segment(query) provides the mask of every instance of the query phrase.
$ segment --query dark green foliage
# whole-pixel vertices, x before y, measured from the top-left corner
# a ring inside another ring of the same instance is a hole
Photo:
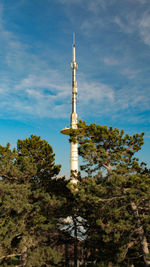
[[[9,143],[6,147],[0,146],[0,266],[30,266],[34,267],[57,266],[68,266],[70,259],[77,267],[77,259],[82,260],[82,266],[91,266],[112,267],[133,266],[140,267],[149,266],[149,252],[148,247],[150,240],[150,172],[144,163],[140,164],[134,154],[141,149],[143,142],[143,133],[130,136],[119,130],[94,124],[89,125],[80,121],[77,130],[72,130],[70,140],[74,142],[78,139],[79,145],[79,154],[83,160],[81,168],[85,172],[78,176],[78,182],[74,185],[71,179],[57,178],[60,169],[60,165],[55,165],[55,156],[51,146],[45,141],[34,135],[27,139],[18,141],[16,149],[11,150]]]
[[[55,196],[51,197],[48,193],[44,193],[43,190],[37,189],[33,191],[33,190],[26,185],[21,185],[15,184],[11,185],[5,184],[2,180],[0,184],[1,200],[0,212],[1,218],[0,238],[1,242],[1,256],[12,254],[21,255],[26,251],[26,256],[25,261],[27,257],[30,267],[30,257],[33,261],[33,259],[31,251],[35,252],[38,248],[39,252],[41,247],[42,245],[44,253],[49,253],[50,248],[53,238],[58,231],[57,226],[58,221],[57,214],[57,210],[59,210],[62,204],[61,200],[57,200]],[[54,262],[59,261],[60,257],[56,251],[55,253],[55,249],[51,249],[53,253],[52,254],[52,261],[56,253],[56,258]],[[41,254],[39,253],[39,257],[35,258],[41,262]],[[47,260],[45,257],[45,263]]]
[[[128,266],[132,264],[136,266],[149,266],[148,259],[149,255],[147,253],[146,247],[149,241],[150,231],[149,227],[150,223],[150,171],[146,169],[144,164],[139,165],[138,159],[134,157],[135,152],[141,149],[143,143],[143,134],[136,134],[132,136],[124,135],[124,131],[94,124],[88,125],[84,122],[80,121],[77,130],[72,130],[70,141],[74,141],[77,137],[79,144],[79,154],[83,159],[83,164],[80,168],[88,174],[78,181],[78,186],[75,194],[79,204],[78,212],[85,222],[84,226],[86,233],[85,245],[89,254],[89,259],[97,259],[101,267],[102,261],[107,266],[111,262],[111,266]]]
[[[61,258],[60,254],[53,249],[47,246],[43,247],[36,248],[33,250],[29,251],[28,256],[26,267],[43,267],[50,266],[52,267],[59,266],[59,261],[60,263]],[[40,254],[40,258],[39,256]]]
[[[80,200],[80,209],[82,216],[87,222],[84,226],[86,230],[87,238],[85,241],[87,248],[98,261],[105,261],[106,265],[110,260],[114,264],[119,264],[121,261],[121,266],[127,266],[128,262],[134,263],[135,260],[137,266],[142,266],[143,260],[140,256],[142,254],[139,239],[137,232],[137,221],[131,208],[131,201],[135,202],[139,209],[139,214],[142,225],[144,228],[145,234],[148,239],[150,231],[146,228],[150,225],[150,176],[145,174],[141,175],[134,175],[125,181],[124,177],[116,175],[115,171],[112,171],[109,181],[102,177],[101,179],[89,178],[82,179],[78,185],[78,194],[77,196]],[[129,183],[132,179],[132,184]],[[131,260],[135,257],[134,261]],[[139,265],[137,264],[139,260]]]
[[[130,136],[128,134],[124,135],[124,130],[119,131],[117,128],[113,129],[112,127],[107,128],[107,126],[102,126],[94,124],[88,125],[84,122],[80,121],[78,125],[78,130],[73,130],[70,137],[70,141],[75,141],[76,136],[80,145],[79,148],[79,154],[84,160],[85,164],[81,166],[81,170],[85,171],[90,175],[96,171],[101,171],[103,167],[109,172],[113,166],[113,168],[120,165],[120,164],[129,163],[134,153],[141,149],[141,147],[143,144],[143,133]]]
[[[29,164],[29,169],[35,167],[33,168],[37,170],[33,174],[32,179],[36,180],[38,182],[45,182],[50,179],[50,178],[55,176],[59,173],[60,169],[60,165],[55,165],[54,161],[55,159],[55,155],[53,152],[52,148],[48,143],[47,141],[39,139],[41,138],[32,134],[31,137],[27,139],[23,140],[18,140],[17,145],[17,153],[18,151],[17,164],[21,167],[21,171],[27,170],[26,169],[26,163]]]
[[[0,174],[3,179],[11,180],[22,183],[31,181],[35,181],[38,183],[47,184],[47,181],[58,174],[60,170],[60,165],[55,165],[54,161],[55,159],[55,154],[54,154],[51,146],[45,140],[41,140],[39,136],[31,135],[31,137],[24,140],[18,140],[17,145],[17,149],[10,150],[10,143],[5,147],[0,146]]]
[[[32,266],[34,255],[36,255],[36,261],[35,266],[50,266],[49,262],[51,262],[51,266],[59,263],[61,257],[55,249],[55,235],[58,236],[59,230],[57,226],[60,215],[60,210],[65,200],[63,197],[55,193],[56,184],[60,189],[59,180],[61,185],[65,184],[63,179],[58,180],[54,177],[59,173],[60,166],[54,164],[55,156],[51,147],[46,141],[32,135],[31,137],[25,140],[18,140],[17,149],[11,150],[9,144],[5,147],[0,146],[0,173],[1,177],[0,184],[0,252],[0,259],[2,266],[9,265],[13,260],[14,256],[17,256],[16,261],[21,262],[21,266]],[[37,265],[38,261],[41,265]]]

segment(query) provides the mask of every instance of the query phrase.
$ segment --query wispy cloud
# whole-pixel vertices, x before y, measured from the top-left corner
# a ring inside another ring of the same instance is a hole
[[[98,14],[99,9],[105,9],[106,7],[106,1],[102,0],[97,0],[93,1],[88,1],[87,4],[88,10],[94,13],[94,14]]]
[[[114,23],[116,23],[123,32],[129,34],[134,33],[138,35],[144,43],[150,46],[150,7],[149,2],[142,0],[136,0],[140,3],[143,4],[147,4],[145,11],[139,10],[141,9],[135,11],[134,9],[129,10],[129,12],[124,14],[125,13],[120,14],[120,17],[118,14],[114,19]]]
[[[121,62],[117,59],[112,57],[105,57],[104,59],[104,63],[109,66],[119,65],[120,63]]]
[[[62,71],[50,68],[45,61],[38,56],[31,53],[30,48],[27,44],[22,42],[18,37],[4,27],[4,24],[2,18],[2,13],[1,11],[0,30],[1,36],[6,48],[3,59],[7,69],[4,75],[6,77],[11,71],[14,75],[13,80],[8,78],[7,83],[0,83],[1,97],[1,109],[5,110],[5,115],[10,112],[12,117],[21,117],[24,115],[38,117],[61,118],[68,117],[68,113],[70,113],[70,105],[68,104],[71,100],[71,85],[64,82],[64,77]],[[108,85],[101,83],[86,82],[84,79],[80,83],[81,90],[80,94],[82,110],[86,110],[87,105],[98,108],[99,105],[102,101],[109,102],[113,101],[114,95],[113,89]],[[4,116],[3,112],[0,114]]]
[[[82,116],[87,117],[85,116],[102,117],[108,115],[113,118],[125,120],[128,122],[137,123],[148,122],[148,118],[144,114],[145,111],[150,111],[149,98],[150,100],[150,93],[149,88],[141,88],[137,86],[128,85],[121,88],[117,90],[106,84],[100,83],[88,83],[82,80],[79,84],[79,114]],[[140,113],[144,113],[141,116]]]
[[[0,112],[1,116],[6,116],[8,114],[14,118],[22,118],[26,116],[40,118],[62,118],[69,117],[71,109],[71,83],[64,82],[64,70],[55,69],[47,63],[45,59],[36,54],[32,54],[32,48],[27,43],[22,41],[18,36],[10,31],[5,27],[6,23],[4,23],[2,13],[3,11],[1,6],[0,11],[0,33],[1,37],[0,52],[3,66],[6,66],[1,70],[0,77],[1,75],[0,88],[1,99]],[[85,117],[89,115],[98,116],[103,116],[107,113],[111,116],[122,116],[122,112],[128,112],[129,116],[125,119],[128,120],[136,117],[136,111],[150,110],[149,101],[150,97],[149,88],[142,88],[129,83],[140,75],[141,70],[128,65],[128,59],[126,62],[112,53],[108,56],[104,55],[102,62],[107,66],[114,66],[119,69],[118,73],[124,76],[125,82],[129,86],[122,86],[119,90],[109,83],[109,76],[108,81],[102,77],[95,83],[91,77],[91,81],[87,80],[85,76],[81,74],[78,84],[79,86],[79,113]],[[115,17],[115,23],[126,33],[131,33],[135,31],[139,32],[145,43],[149,44],[149,27],[150,23],[148,11],[139,20],[134,16],[128,15],[129,20],[126,26],[127,18],[123,19],[120,15],[109,18],[111,23]],[[91,15],[89,21],[85,16],[81,23],[81,30],[88,33],[92,31],[94,26],[97,30],[104,26],[106,21],[99,17],[97,11],[106,8],[105,1],[98,1],[92,2],[87,2],[88,11]],[[68,0],[59,0],[64,4],[68,5]],[[79,4],[79,1],[71,0],[75,5]],[[92,68],[93,61],[90,62]]]
[[[138,111],[136,110],[143,111],[150,110],[149,101],[150,97],[150,93],[148,88],[144,89],[146,90],[141,90],[141,88],[136,87],[132,87],[132,89],[129,85],[129,87],[124,87],[119,90],[116,92],[115,105],[115,109],[121,110],[125,109],[132,114],[130,114],[131,118],[132,116],[133,109],[136,113]]]
[[[117,16],[114,18],[114,22],[119,26],[121,30],[127,33],[131,33],[132,31],[132,27],[130,27],[130,24],[129,26],[127,22],[123,22],[121,18]]]
[[[132,79],[136,78],[136,77],[140,72],[140,70],[136,69],[132,69],[128,67],[128,68],[123,69],[121,72],[121,74],[125,75],[127,78],[132,80]]]
[[[76,26],[80,32],[81,30],[83,35],[89,36],[93,34],[93,29],[97,29],[101,28],[104,24],[103,18],[104,17],[99,14],[107,7],[106,1],[102,0],[93,0],[95,1],[87,0],[59,0],[59,2],[65,6],[66,10],[65,10],[67,15],[72,23],[72,24],[76,24]],[[74,8],[76,8],[76,13]]]
[[[84,35],[90,36],[94,34],[93,29],[98,28],[98,29],[102,27],[104,23],[102,20],[102,19],[95,17],[94,20],[92,16],[91,18],[87,19],[85,19],[81,22],[80,29]]]
[[[15,88],[17,93],[18,97],[13,96],[14,100],[12,104],[10,102],[10,97],[5,104],[5,109],[8,106],[12,108],[18,115],[18,112],[23,113],[34,116],[40,117],[59,118],[63,118],[68,117],[71,111],[71,84],[56,83],[56,73],[53,77],[53,70],[51,75],[43,76],[38,77],[33,75],[31,75],[27,78],[21,81]],[[79,82],[79,94],[80,108],[82,115],[90,105],[89,113],[93,109],[94,111],[99,109],[99,105],[105,102],[106,103],[113,102],[114,97],[114,93],[113,89],[109,86],[101,83],[95,83],[91,82],[87,83],[87,82],[83,80]]]
[[[114,89],[107,85],[102,83],[88,82],[82,80],[79,84],[79,85],[81,89],[80,93],[80,97],[82,102],[83,103],[87,105],[88,103],[89,105],[92,100],[94,103],[94,104],[98,103],[98,104],[102,102],[105,98],[106,99],[109,101],[113,101],[114,99]]]
[[[139,31],[140,35],[144,42],[146,44],[150,46],[150,8],[149,11],[144,12],[143,16],[142,17],[139,22]]]
[[[82,79],[83,80],[79,82],[79,113],[81,117],[84,116],[84,117],[93,116],[100,116],[106,112],[108,106],[111,107],[114,101],[115,95],[114,89],[110,86],[106,84],[102,83],[88,82],[87,81]]]

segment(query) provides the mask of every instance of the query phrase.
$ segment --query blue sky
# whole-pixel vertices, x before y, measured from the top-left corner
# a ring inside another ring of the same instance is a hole
[[[145,131],[145,144],[138,154],[140,160],[149,164],[150,158],[150,40],[150,0],[37,0],[1,0],[0,5],[0,123],[1,127],[0,136],[2,146],[9,142],[14,146],[18,138],[22,139],[28,137],[32,134],[40,135],[42,139],[46,139],[52,146],[56,155],[56,162],[62,164],[61,174],[69,175],[69,144],[66,136],[60,135],[60,130],[70,124],[71,102],[71,74],[70,63],[72,59],[72,34],[76,32],[76,48],[77,62],[79,66],[77,75],[78,89],[78,118],[85,120],[89,123],[94,122],[98,124],[122,128],[129,134]]]

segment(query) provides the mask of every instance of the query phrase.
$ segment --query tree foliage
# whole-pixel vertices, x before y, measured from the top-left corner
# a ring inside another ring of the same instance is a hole
[[[119,131],[117,128],[113,129],[112,127],[107,128],[107,126],[102,126],[94,124],[88,125],[83,121],[79,121],[77,130],[73,130],[70,137],[70,141],[75,141],[77,136],[79,144],[79,154],[84,160],[85,164],[81,166],[81,170],[86,171],[90,176],[94,171],[99,171],[103,168],[109,172],[113,168],[120,165],[125,164],[129,164],[133,158],[134,153],[141,149],[141,147],[143,144],[143,137],[144,133],[138,134],[131,136],[127,134],[124,135],[124,130]]]
[[[75,196],[80,200],[80,211],[86,223],[86,230],[87,236],[86,243],[91,252],[91,256],[95,258],[100,262],[104,262],[105,266],[111,262],[113,267],[119,264],[122,266],[128,266],[128,264],[137,264],[134,266],[150,266],[149,253],[150,197],[150,173],[143,163],[140,165],[134,155],[140,149],[143,144],[143,133],[131,136],[124,134],[123,130],[109,128],[94,124],[88,125],[84,122],[80,121],[78,125],[78,130],[73,130],[71,134],[70,140],[73,141],[78,137],[79,147],[79,154],[83,159],[83,163],[80,169],[85,171],[85,178],[80,179],[78,183],[78,191]]]
[[[54,161],[55,157],[52,148],[45,140],[41,140],[40,137],[32,135],[30,138],[23,140],[18,140],[16,149],[11,150],[9,143],[6,147],[0,146],[0,173],[1,177],[0,184],[0,214],[1,219],[0,238],[1,242],[0,253],[0,259],[3,265],[8,263],[9,259],[14,256],[17,256],[22,266],[49,266],[48,264],[51,260],[51,264],[60,262],[60,257],[59,252],[55,252],[55,248],[51,247],[52,240],[54,241],[54,237],[58,231],[57,225],[59,218],[60,209],[64,201],[63,197],[56,195],[54,191],[50,188],[54,188],[54,184],[58,183],[56,177],[60,169],[60,165],[56,165]],[[33,264],[34,255],[36,255],[35,263]],[[37,265],[37,261],[39,261],[41,265]],[[63,180],[60,181],[63,185]]]
[[[73,179],[57,178],[61,166],[55,164],[55,155],[51,146],[39,137],[34,135],[24,140],[18,140],[16,149],[11,149],[10,144],[0,147],[0,259],[0,266],[31,266],[35,267],[56,266],[70,266],[72,260],[74,266],[78,265],[77,260],[81,261],[83,266],[119,267],[124,266],[150,266],[149,246],[150,240],[150,171],[144,163],[140,164],[136,155],[143,145],[143,133],[132,135],[124,134],[123,130],[94,124],[88,125],[84,122],[80,121],[76,130],[72,130],[69,141],[79,143],[79,154],[82,159],[81,171],[75,184],[71,183]]]
[[[6,147],[0,146],[0,176],[4,179],[25,183],[31,181],[35,181],[38,183],[46,183],[46,181],[55,176],[59,173],[60,169],[60,165],[55,165],[54,160],[55,162],[55,155],[53,152],[52,148],[47,141],[39,139],[41,138],[32,134],[31,137],[24,140],[18,140],[17,147],[12,150],[11,151],[9,142]]]

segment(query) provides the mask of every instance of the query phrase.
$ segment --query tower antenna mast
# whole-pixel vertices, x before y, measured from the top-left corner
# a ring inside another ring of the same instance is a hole
[[[75,45],[75,33],[73,33],[73,45]]]
[[[62,134],[69,135],[71,131],[69,130],[73,129],[77,129],[77,113],[76,109],[77,103],[77,86],[76,75],[76,71],[78,68],[77,61],[76,63],[75,46],[75,33],[73,33],[73,45],[72,50],[73,48],[72,57],[71,67],[72,69],[72,110],[70,120],[70,127],[68,128],[69,127],[64,128],[61,132]],[[70,145],[70,169],[71,173],[74,173],[74,176],[77,175],[78,169],[78,143],[71,142]]]

